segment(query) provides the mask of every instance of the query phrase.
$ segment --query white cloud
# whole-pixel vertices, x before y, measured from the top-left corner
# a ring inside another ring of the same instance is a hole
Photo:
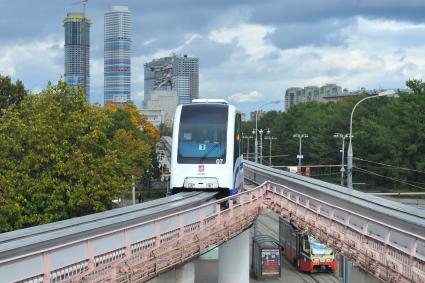
[[[46,79],[41,83],[47,83],[48,80],[55,80],[59,79],[59,75],[63,72],[63,67],[57,64],[58,59],[63,57],[63,40],[58,36],[52,35],[42,39],[25,42],[18,42],[8,45],[0,46],[0,73],[3,75],[8,75],[16,79],[22,79],[26,84],[26,74],[32,74],[27,77],[43,77]]]
[[[158,41],[158,39],[157,38],[153,38],[148,40],[144,42],[143,41],[143,46],[147,46]]]
[[[144,91],[140,91],[142,92],[137,92],[136,95],[138,98],[144,99]]]
[[[192,33],[194,34],[189,34],[185,35],[185,37],[186,41],[185,41],[184,45],[186,45],[186,46],[191,44],[194,40],[198,39],[202,39],[203,37],[203,36],[197,33]]]
[[[230,100],[240,103],[248,102],[252,102],[260,100],[263,96],[263,94],[255,90],[254,91],[247,93],[235,93],[230,96],[229,97]]]
[[[343,33],[346,37],[344,45],[332,46],[305,46],[282,50],[273,45],[264,38],[269,33],[273,31],[273,27],[255,25],[255,29],[249,24],[238,24],[234,27],[218,29],[210,33],[210,39],[223,44],[232,44],[238,47],[228,59],[218,66],[203,71],[201,93],[219,98],[220,93],[235,93],[231,98],[238,102],[246,102],[244,107],[254,108],[256,100],[244,99],[243,89],[255,89],[259,93],[267,93],[267,100],[282,99],[286,88],[293,86],[322,85],[326,83],[336,83],[351,90],[355,90],[361,87],[372,88],[380,88],[405,87],[405,81],[411,78],[420,78],[425,72],[425,25],[419,24],[374,20],[359,17],[354,25],[347,26]],[[253,48],[251,52],[247,52],[247,48]],[[253,56],[258,60],[250,60]],[[204,85],[210,86],[204,89]]]
[[[209,34],[209,39],[218,43],[226,44],[230,44],[235,42],[237,46],[242,48],[246,54],[250,56],[254,59],[260,59],[265,56],[273,52],[277,51],[277,48],[264,39],[267,35],[275,31],[275,27],[271,26],[260,25],[254,24],[248,24],[244,23],[234,27],[227,27],[216,30],[211,31]]]

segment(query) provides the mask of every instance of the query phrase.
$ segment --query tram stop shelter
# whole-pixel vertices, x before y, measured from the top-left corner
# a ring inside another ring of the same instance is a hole
[[[253,238],[252,255],[251,272],[256,279],[259,280],[270,278],[279,278],[281,275],[281,250],[277,240],[269,236],[265,235],[258,235]]]

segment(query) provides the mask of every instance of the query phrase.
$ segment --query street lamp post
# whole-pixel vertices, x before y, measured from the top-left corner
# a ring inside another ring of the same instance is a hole
[[[299,153],[297,157],[298,159],[298,167],[301,167],[301,162],[303,158],[301,150],[302,148],[302,139],[304,138],[308,138],[308,134],[294,134],[293,136],[294,138],[298,138],[299,140]]]
[[[269,140],[269,166],[272,166],[271,160],[272,150],[272,140],[276,140],[278,138],[271,136],[266,136],[265,139],[268,140]],[[268,131],[268,134],[270,134],[270,131]]]
[[[249,160],[249,140],[254,138],[252,137],[254,136],[245,136],[244,134],[243,139],[246,139],[247,141],[247,148],[246,159]]]
[[[260,136],[260,164],[262,164],[263,156],[262,152],[263,150],[263,139],[262,137],[264,132],[265,134],[266,130],[265,129],[261,129],[259,130]],[[269,132],[269,130],[267,130],[268,134]]]
[[[349,143],[347,155],[347,186],[349,189],[353,189],[352,176],[352,162],[353,158],[352,141],[352,125],[353,115],[356,108],[360,103],[368,99],[396,94],[394,90],[389,90],[378,93],[377,95],[375,95],[366,97],[357,102],[353,108],[350,117],[350,124]]]
[[[254,150],[255,157],[255,161],[257,164],[258,160],[258,140],[257,136],[258,128],[258,113],[261,108],[267,105],[272,104],[277,104],[281,101],[278,100],[276,101],[272,101],[259,106],[256,110],[255,115],[255,152]]]
[[[334,136],[334,138],[341,138],[342,140],[342,149],[340,150],[341,152],[341,186],[344,186],[344,174],[345,170],[344,165],[345,145],[345,139],[349,137],[349,134],[344,134],[346,135],[339,133],[335,133]]]

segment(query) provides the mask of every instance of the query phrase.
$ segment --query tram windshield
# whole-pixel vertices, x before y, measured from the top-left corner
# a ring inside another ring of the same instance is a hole
[[[226,161],[226,143],[227,131],[228,109],[228,105],[214,104],[194,104],[182,106],[180,122],[178,152],[177,163],[194,164],[204,163],[207,164],[224,164]]]
[[[309,237],[311,250],[311,254],[314,255],[318,256],[323,255],[331,255],[333,254],[333,250],[325,245],[317,241],[314,237],[310,236]]]

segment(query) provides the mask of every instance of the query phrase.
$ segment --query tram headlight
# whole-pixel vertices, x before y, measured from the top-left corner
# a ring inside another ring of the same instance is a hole
[[[207,188],[214,188],[214,184],[212,183],[208,183],[206,184]]]
[[[195,186],[195,184],[194,183],[190,183],[189,181],[188,186],[188,188],[194,188]]]

